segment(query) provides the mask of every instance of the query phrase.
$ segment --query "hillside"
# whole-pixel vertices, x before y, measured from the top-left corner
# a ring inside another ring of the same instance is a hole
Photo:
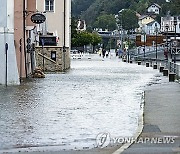
[[[172,15],[180,15],[180,0],[171,0],[171,2],[167,3],[166,0],[73,0],[72,3],[72,12],[73,16],[79,17],[86,20],[87,25],[93,27],[96,20],[100,15],[107,14],[117,14],[118,11],[122,9],[131,9],[141,14],[145,13],[146,12],[146,8],[152,3],[156,3],[160,5],[162,8],[162,10],[160,16],[163,16],[167,14],[167,11],[171,10],[170,11]]]

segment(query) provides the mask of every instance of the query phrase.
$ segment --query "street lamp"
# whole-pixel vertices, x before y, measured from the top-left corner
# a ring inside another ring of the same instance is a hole
[[[157,51],[157,36],[158,30],[157,23],[155,23],[155,27],[156,39],[156,63],[157,65],[157,60],[158,56]]]
[[[167,24],[165,25],[166,33],[166,49],[165,56],[167,54],[168,56],[168,33],[169,25]]]
[[[174,17],[174,21],[175,35],[175,46],[174,59],[174,63],[176,63],[176,54],[177,46],[176,33],[177,19],[177,17]]]

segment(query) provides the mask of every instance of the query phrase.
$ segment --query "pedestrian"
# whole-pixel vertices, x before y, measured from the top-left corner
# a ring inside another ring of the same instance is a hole
[[[105,54],[106,56],[107,59],[109,55],[109,52],[107,50]]]
[[[105,57],[106,51],[107,50],[103,49],[102,50],[103,59]]]

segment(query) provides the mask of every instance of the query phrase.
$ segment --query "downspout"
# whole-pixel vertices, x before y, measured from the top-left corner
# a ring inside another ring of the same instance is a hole
[[[63,58],[64,66],[63,70],[64,72],[66,68],[65,64],[66,66],[66,57],[65,59],[66,53],[66,0],[64,0],[64,39],[63,43],[64,41],[63,48],[63,56],[64,60]]]
[[[24,50],[25,64],[25,75],[27,79],[28,74],[27,73],[27,65],[26,52],[26,24],[25,26],[26,21],[25,23],[26,17],[26,2],[25,1],[27,0],[23,0],[23,44],[24,42],[23,46]]]

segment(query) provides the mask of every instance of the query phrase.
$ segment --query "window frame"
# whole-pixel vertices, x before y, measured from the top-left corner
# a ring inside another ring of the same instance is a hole
[[[49,12],[55,12],[55,0],[45,0],[44,3],[45,1],[44,6],[44,11]],[[52,4],[50,3],[53,2]],[[53,7],[52,9],[50,8]],[[48,6],[48,10],[47,8]],[[48,3],[48,4],[47,5],[47,3]]]

